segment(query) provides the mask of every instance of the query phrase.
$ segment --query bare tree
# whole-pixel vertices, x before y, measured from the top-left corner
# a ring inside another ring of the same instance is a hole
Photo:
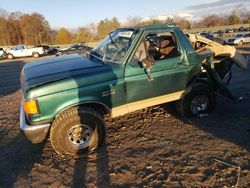
[[[110,20],[111,19],[105,19],[100,21],[97,27],[97,31],[98,37],[99,39],[103,39],[107,34],[113,30],[114,30],[120,27],[120,24],[117,18],[115,17]]]
[[[23,39],[21,31],[20,18],[22,15],[22,13],[20,12],[13,12],[9,15],[8,20],[9,24],[12,25],[12,26],[14,30],[13,35],[13,39],[12,44],[21,44],[23,41]]]
[[[241,19],[234,13],[232,14],[228,17],[228,24],[230,25],[234,25],[242,23]]]
[[[51,29],[48,34],[49,37],[48,42],[51,44],[55,44],[57,38],[58,32],[57,30],[53,29]]]
[[[0,43],[4,45],[11,45],[11,37],[9,31],[8,22],[7,20],[8,16],[8,12],[3,9],[0,9]]]
[[[124,24],[128,27],[135,27],[140,26],[141,22],[142,22],[142,18],[138,16],[129,16],[126,20],[126,24]]]
[[[58,32],[57,31],[56,42],[59,44],[67,44],[71,43],[72,38],[72,34],[65,28],[60,28]]]
[[[226,22],[224,18],[216,15],[209,15],[211,16],[204,17],[199,23],[200,27],[211,27],[218,26],[222,26],[226,24]]]
[[[241,19],[242,23],[246,24],[250,24],[250,11],[244,11],[246,12],[242,12],[241,15]]]
[[[178,26],[182,29],[190,29],[191,27],[191,23],[187,20],[183,18],[179,18],[175,20],[175,24],[176,22]]]
[[[40,44],[49,40],[49,36],[48,36],[50,28],[48,23],[46,19],[45,19],[43,15],[36,13],[32,13],[31,15],[27,14],[23,14],[20,18],[20,22],[22,26],[21,28],[22,34],[24,38],[24,42],[27,44]]]
[[[73,42],[92,42],[94,40],[94,36],[90,29],[86,27],[80,27],[75,34],[73,40]]]

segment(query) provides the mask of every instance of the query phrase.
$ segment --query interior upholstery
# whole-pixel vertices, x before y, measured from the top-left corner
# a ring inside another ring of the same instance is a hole
[[[168,36],[164,35],[166,36],[160,36],[159,35],[157,44],[153,44],[153,42],[149,40],[144,41],[146,42],[144,43],[141,43],[136,53],[136,56],[140,61],[144,59],[148,54],[151,58],[152,56],[156,61],[159,60],[174,58],[179,56],[179,52],[178,51],[177,46],[172,36]],[[148,52],[146,54],[145,48],[145,44]]]
[[[177,47],[171,36],[167,36],[169,37],[164,37],[163,41],[161,43],[160,50],[159,48],[158,56],[159,60],[173,58],[179,56],[179,54],[177,48]]]
[[[146,40],[146,44],[148,51],[148,55],[152,57],[155,57],[157,54],[158,50],[156,48],[151,42],[147,41]]]

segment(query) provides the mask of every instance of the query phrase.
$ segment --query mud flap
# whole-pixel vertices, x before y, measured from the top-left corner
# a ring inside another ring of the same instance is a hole
[[[231,98],[229,99],[235,100],[235,98],[227,87],[223,82],[218,74],[214,68],[211,60],[208,60],[202,64],[202,66],[207,72],[214,85],[219,92],[226,97]]]

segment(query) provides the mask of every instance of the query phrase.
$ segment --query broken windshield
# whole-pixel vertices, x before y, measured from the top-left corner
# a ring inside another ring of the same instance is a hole
[[[137,31],[133,29],[119,29],[108,34],[98,46],[92,50],[90,54],[105,62],[109,62],[108,61],[120,63],[124,57],[127,53],[130,47],[132,42],[136,35]]]

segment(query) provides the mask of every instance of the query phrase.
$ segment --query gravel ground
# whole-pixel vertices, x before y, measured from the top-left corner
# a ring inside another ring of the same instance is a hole
[[[153,107],[113,119],[105,117],[107,124],[107,133],[106,146],[100,149],[96,153],[76,159],[58,156],[51,147],[49,140],[43,144],[31,145],[19,132],[19,110],[21,95],[19,82],[20,72],[23,65],[29,61],[34,61],[32,58],[0,61],[0,187],[250,187],[250,75],[250,67],[246,72],[234,67],[231,85],[231,90],[238,99],[235,102],[218,95],[216,109],[212,115],[198,118],[187,119],[177,116],[172,104]]]

